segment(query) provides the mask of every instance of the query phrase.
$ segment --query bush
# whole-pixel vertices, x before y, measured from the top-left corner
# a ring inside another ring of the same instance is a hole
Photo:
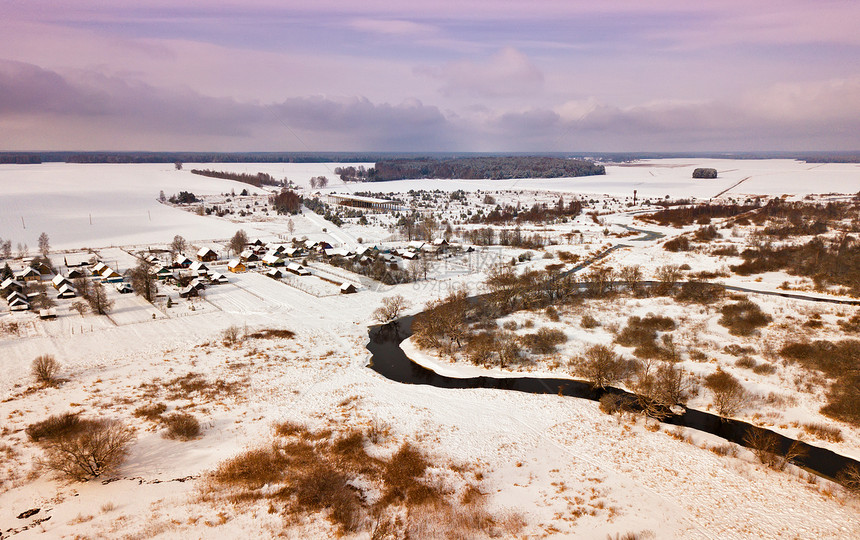
[[[719,324],[727,328],[730,334],[738,336],[748,336],[754,333],[758,328],[766,326],[772,321],[772,317],[762,311],[758,305],[748,300],[743,300],[734,304],[727,305],[721,308],[722,317],[718,321]]]
[[[128,452],[128,446],[134,438],[134,432],[120,421],[110,420],[79,420],[79,425],[73,430],[62,435],[40,439],[40,445],[45,449],[46,457],[44,463],[47,467],[80,481],[98,477],[112,471],[121,464]]]
[[[592,329],[601,326],[599,322],[596,318],[589,314],[587,314],[582,316],[581,323],[580,323],[582,327],[588,329]]]
[[[60,370],[60,366],[57,360],[52,355],[40,355],[34,359],[31,370],[32,374],[36,381],[44,385],[52,385],[56,383],[56,378]]]
[[[667,331],[674,330],[676,326],[674,320],[668,317],[649,315],[643,318],[636,316],[630,317],[626,326],[618,335],[615,340],[618,344],[628,347],[634,347],[634,355],[644,358],[666,357],[668,359],[674,359],[673,351],[662,348],[657,342],[657,331]]]
[[[747,369],[753,369],[757,367],[758,363],[752,357],[748,356],[743,356],[735,362],[735,366]]]
[[[82,421],[77,413],[66,413],[59,415],[53,415],[45,420],[29,425],[25,430],[30,439],[34,442],[48,441],[75,434],[83,427]]]
[[[750,397],[748,393],[738,380],[737,378],[719,368],[716,372],[705,377],[705,382],[704,386],[710,390],[714,395],[714,404],[718,412],[722,416],[730,416],[735,414],[750,402]]]
[[[697,282],[684,282],[675,297],[677,301],[686,302],[692,302],[702,304],[713,304],[722,298],[724,294],[724,290],[723,286],[714,284]]]
[[[771,375],[777,372],[777,368],[772,364],[766,362],[757,365],[752,368],[754,373],[761,375]]]
[[[193,416],[187,413],[174,413],[162,419],[167,428],[165,437],[171,439],[177,439],[185,441],[195,438],[200,435],[200,425],[198,420]]]
[[[677,237],[666,241],[663,245],[664,250],[674,252],[688,251],[692,248],[689,239],[685,236],[679,236]]]
[[[562,330],[556,329],[541,328],[536,333],[524,335],[520,338],[523,346],[530,348],[533,353],[540,354],[550,354],[556,351],[556,345],[567,342],[567,336]]]
[[[223,341],[229,344],[233,344],[237,342],[241,335],[241,328],[235,325],[232,325],[224,329],[222,333]]]

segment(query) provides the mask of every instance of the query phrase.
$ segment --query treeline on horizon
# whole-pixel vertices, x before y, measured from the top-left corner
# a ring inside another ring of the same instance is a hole
[[[238,173],[226,171],[218,171],[206,169],[191,169],[191,173],[198,175],[215,178],[232,180],[248,184],[256,187],[260,187],[264,185],[277,186],[281,186],[285,183],[277,180],[268,173],[259,172],[255,174],[245,173]]]
[[[95,151],[0,151],[0,164],[37,164],[45,162],[88,163],[173,163],[177,161],[189,163],[312,163],[329,162],[352,163],[375,163],[379,161],[394,159],[447,159],[471,157],[536,157],[574,158],[613,163],[620,163],[648,159],[689,158],[722,159],[794,159],[810,163],[860,163],[860,151],[772,152],[696,152],[567,152],[524,153],[510,152],[505,153],[449,152],[191,152]]]
[[[509,156],[505,157],[467,157],[444,159],[425,158],[380,160],[367,173],[367,180],[372,181],[381,181],[434,178],[490,179],[539,178],[552,178],[597,175],[605,174],[605,167],[586,160],[538,156]]]

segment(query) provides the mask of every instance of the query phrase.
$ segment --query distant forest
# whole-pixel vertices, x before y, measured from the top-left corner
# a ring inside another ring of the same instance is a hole
[[[203,176],[237,181],[252,185],[256,187],[260,187],[264,185],[277,186],[281,186],[285,184],[281,181],[277,180],[269,174],[261,172],[255,174],[243,173],[238,173],[223,171],[192,169],[191,173]]]
[[[369,181],[383,181],[407,179],[439,178],[486,179],[542,178],[568,177],[606,174],[604,166],[588,161],[576,159],[567,159],[551,157],[525,156],[521,157],[469,157],[445,159],[422,158],[416,159],[395,159],[378,161],[375,166],[366,173]]]

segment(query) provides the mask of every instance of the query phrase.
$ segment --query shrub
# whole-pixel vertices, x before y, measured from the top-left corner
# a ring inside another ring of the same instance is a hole
[[[717,322],[728,329],[730,334],[738,336],[748,336],[754,333],[758,328],[766,326],[772,321],[772,317],[762,311],[758,305],[748,300],[743,300],[734,304],[730,304],[722,307],[721,310],[722,317]]]
[[[562,330],[556,329],[541,328],[535,334],[528,334],[521,337],[521,341],[524,347],[530,348],[533,353],[540,354],[550,354],[556,351],[556,345],[567,342],[567,336]]]
[[[55,440],[61,437],[68,436],[77,433],[83,426],[82,421],[77,413],[66,413],[59,415],[53,415],[45,420],[29,425],[25,430],[28,436],[33,442],[37,442],[49,440]]]
[[[675,296],[676,300],[683,302],[692,302],[702,304],[713,304],[722,298],[724,294],[724,288],[720,285],[697,282],[686,282],[681,285],[680,289]]]
[[[40,355],[34,359],[31,369],[32,374],[36,381],[44,385],[52,385],[56,383],[56,378],[59,372],[60,368],[59,362],[51,355]]]
[[[235,325],[232,325],[223,330],[222,335],[224,342],[231,344],[236,343],[239,339],[241,335],[241,328]]]
[[[582,327],[588,329],[592,329],[601,325],[598,320],[590,314],[583,315],[580,323]]]
[[[197,437],[200,433],[200,426],[199,422],[194,416],[187,413],[174,413],[164,418],[163,421],[167,428],[165,435],[166,438],[186,441]]]
[[[837,476],[837,481],[841,484],[851,493],[856,496],[860,496],[860,467],[854,464],[851,464],[844,468]]]
[[[128,446],[134,438],[134,432],[119,420],[79,420],[79,425],[73,430],[58,436],[41,439],[39,444],[44,448],[46,455],[44,465],[77,480],[83,481],[103,475],[112,471],[121,464],[128,452]]]
[[[134,417],[144,418],[151,421],[159,420],[162,414],[166,411],[167,407],[164,403],[151,404],[151,403],[137,407],[133,413]]]
[[[689,239],[685,236],[678,236],[678,237],[671,239],[667,241],[663,244],[663,249],[667,251],[673,252],[688,251],[692,248]]]
[[[228,485],[257,489],[266,484],[274,484],[281,480],[284,474],[283,469],[287,462],[284,456],[274,447],[249,450],[222,463],[212,476],[217,482]]]
[[[743,368],[750,369],[756,368],[758,364],[752,357],[748,356],[743,356],[735,362],[735,366]]]
[[[750,397],[748,393],[736,377],[719,369],[715,372],[705,377],[705,387],[709,389],[714,395],[714,403],[719,414],[723,416],[730,416],[735,414],[750,402]]]
[[[618,344],[628,347],[634,347],[634,355],[644,358],[673,357],[672,351],[662,348],[657,342],[657,331],[667,331],[675,329],[675,321],[668,317],[649,315],[643,318],[635,316],[629,318],[626,327],[622,329],[615,340]]]
[[[766,362],[757,365],[752,368],[754,373],[761,375],[771,375],[777,372],[777,368],[772,364]]]

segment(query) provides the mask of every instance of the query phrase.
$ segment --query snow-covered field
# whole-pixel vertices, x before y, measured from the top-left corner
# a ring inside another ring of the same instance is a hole
[[[253,272],[228,275],[229,283],[208,288],[203,298],[169,308],[148,305],[138,297],[109,291],[116,304],[109,317],[76,314],[61,300],[56,321],[42,321],[31,314],[0,313],[0,322],[21,321],[21,335],[0,337],[0,537],[159,538],[220,537],[329,537],[333,532],[319,516],[296,523],[253,503],[214,507],[198,498],[205,474],[242,450],[268,444],[275,421],[291,420],[313,428],[384,425],[393,439],[373,450],[384,453],[395,441],[412,441],[438,463],[468,464],[483,472],[480,488],[494,511],[518,511],[526,521],[520,536],[606,539],[607,535],[639,533],[639,538],[860,538],[860,506],[835,485],[792,468],[778,473],[757,463],[743,448],[732,458],[708,450],[723,443],[717,437],[695,432],[679,433],[631,418],[623,420],[601,413],[596,403],[550,395],[540,396],[489,390],[453,390],[396,384],[368,369],[367,326],[383,297],[401,293],[416,311],[461,283],[477,289],[488,264],[452,261],[430,280],[390,287],[362,287],[356,295],[328,295],[330,284],[316,277],[319,295]],[[505,181],[442,180],[345,186],[331,173],[338,164],[186,164],[181,172],[170,165],[56,165],[0,166],[0,238],[36,248],[39,233],[48,232],[54,251],[95,247],[124,270],[135,260],[120,247],[166,244],[178,233],[193,242],[222,244],[241,227],[250,235],[270,238],[288,234],[284,219],[235,221],[198,215],[157,202],[158,191],[215,195],[248,188],[245,184],[191,175],[191,167],[266,173],[306,186],[311,176],[328,175],[331,192],[377,191],[405,193],[412,189],[512,192],[501,197],[528,202],[531,193],[553,191],[592,196],[655,198],[713,197],[727,189],[724,197],[860,192],[860,168],[856,165],[813,165],[784,160],[654,160],[630,166],[608,165],[606,177]],[[124,420],[138,430],[129,456],[112,482],[70,483],[34,466],[40,451],[22,431],[29,424],[66,411]],[[156,398],[195,415],[203,425],[202,437],[186,442],[163,439],[163,428],[132,415],[136,408]],[[307,211],[293,218],[294,234],[349,244],[362,237],[381,242],[391,234],[383,220],[364,228],[351,222],[339,228]],[[148,387],[190,373],[236,383],[234,392],[214,397],[151,398]],[[601,232],[634,223],[631,215],[617,214],[599,225],[583,215],[564,227],[583,231],[583,244],[549,247],[586,256],[621,240]],[[646,241],[613,253],[617,264],[641,264],[648,271],[691,254],[671,254]],[[62,364],[60,387],[36,389],[29,376],[30,362],[39,354],[53,354]],[[222,344],[221,333],[231,325],[249,329],[284,328],[297,332],[294,338]],[[636,300],[599,317],[604,324],[619,323],[626,315],[672,310],[652,300]],[[486,373],[480,368],[459,366],[426,356],[423,361],[450,375]],[[575,328],[566,354],[576,354],[576,340],[605,342],[604,329],[587,332]],[[846,440],[834,449],[858,456],[858,434],[845,428]],[[330,278],[348,276],[345,270],[314,262],[310,269]],[[719,180],[691,180],[692,168],[718,168]],[[788,299],[763,301],[769,312],[790,311]],[[775,288],[785,275],[739,282]],[[764,393],[782,374],[772,378],[748,377]],[[803,400],[779,421],[803,420]],[[507,260],[524,250],[502,247],[492,257]],[[556,259],[521,262],[521,269],[560,262]],[[709,259],[692,257],[689,264],[700,271]],[[712,326],[704,339],[720,340],[721,329]],[[41,511],[25,520],[15,517],[31,507]],[[689,327],[706,319],[704,314],[693,315]],[[366,529],[352,536],[369,538]]]

